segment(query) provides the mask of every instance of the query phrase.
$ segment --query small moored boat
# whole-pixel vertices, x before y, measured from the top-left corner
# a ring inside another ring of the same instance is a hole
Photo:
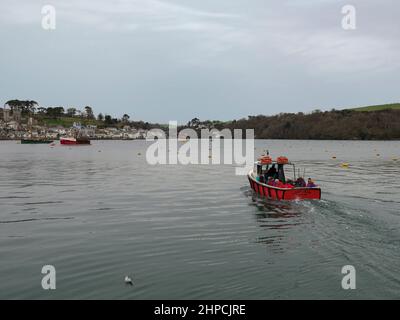
[[[290,163],[286,157],[279,157],[275,162],[268,156],[264,156],[255,163],[254,169],[248,173],[248,178],[251,188],[258,194],[267,198],[275,200],[298,200],[321,199],[321,188],[317,186],[311,187],[306,187],[305,184],[298,184],[294,182],[301,181],[305,182],[303,178],[296,178],[296,169],[294,164]],[[294,172],[292,184],[286,183],[290,180],[286,180],[285,173],[285,166],[291,166]],[[279,186],[269,184],[267,179],[279,179],[280,183]],[[273,171],[275,176],[271,177],[268,176]]]
[[[32,138],[28,139],[21,139],[21,144],[49,144],[53,142],[53,140],[49,140],[44,138]]]

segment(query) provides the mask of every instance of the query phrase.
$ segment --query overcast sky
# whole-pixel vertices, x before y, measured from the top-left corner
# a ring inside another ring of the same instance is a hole
[[[192,118],[229,120],[250,115],[305,111],[387,103],[400,101],[400,2],[395,0],[240,0],[49,0],[1,0],[0,5],[0,94],[1,104],[12,98],[37,100],[42,106],[83,107],[90,104],[96,113],[108,113],[118,117],[127,112],[134,119],[164,122],[171,120],[186,121]],[[357,30],[342,29],[342,7],[347,4],[355,5],[357,12]],[[56,30],[42,29],[42,5],[51,4],[56,8]]]

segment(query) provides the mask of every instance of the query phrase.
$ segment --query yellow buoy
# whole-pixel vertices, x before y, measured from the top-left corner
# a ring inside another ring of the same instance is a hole
[[[349,166],[349,164],[347,163],[342,163],[340,166],[343,168],[348,168]]]

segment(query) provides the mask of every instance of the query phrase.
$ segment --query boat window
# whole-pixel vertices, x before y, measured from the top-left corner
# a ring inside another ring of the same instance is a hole
[[[261,165],[257,165],[257,174],[259,177],[262,173],[262,166]]]

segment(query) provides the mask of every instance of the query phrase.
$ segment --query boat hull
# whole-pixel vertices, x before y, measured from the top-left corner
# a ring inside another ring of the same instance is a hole
[[[258,182],[253,176],[251,171],[248,175],[248,179],[251,187],[255,192],[261,196],[274,200],[321,200],[321,188],[299,188],[287,189],[279,188],[268,185]]]
[[[60,140],[60,144],[65,145],[90,145],[90,140],[85,138],[61,138]]]

